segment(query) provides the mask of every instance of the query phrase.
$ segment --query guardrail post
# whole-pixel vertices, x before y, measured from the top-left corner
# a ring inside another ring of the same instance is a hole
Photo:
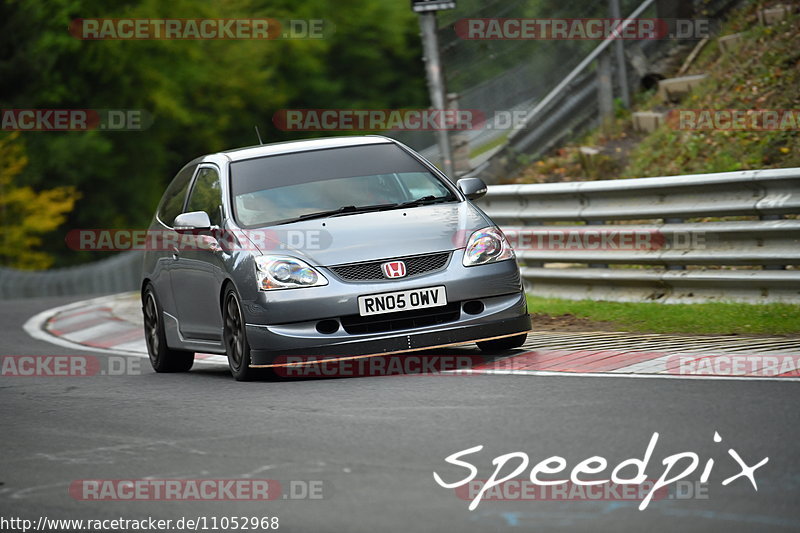
[[[540,261],[530,261],[526,260],[523,262],[524,266],[531,267],[542,268],[544,267],[544,263]],[[533,220],[527,225],[530,227],[544,227],[543,223],[537,220]],[[524,226],[524,222],[520,219],[521,226]]]
[[[781,220],[785,218],[783,215],[777,214],[773,214],[771,215],[760,215],[759,220],[767,221],[774,220]],[[762,265],[762,270],[787,270],[787,265]]]
[[[586,222],[587,225],[591,226],[595,226],[604,225],[606,221],[591,220]],[[608,268],[609,266],[608,264],[596,263],[587,265],[591,268]]]
[[[664,224],[681,224],[685,222],[683,218],[663,218]],[[667,265],[666,268],[668,270],[686,270],[686,265]]]

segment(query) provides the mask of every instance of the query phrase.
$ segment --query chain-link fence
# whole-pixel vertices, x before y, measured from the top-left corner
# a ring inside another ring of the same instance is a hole
[[[486,128],[469,132],[470,169],[478,167],[509,143],[509,137],[516,137],[513,152],[536,156],[568,137],[582,132],[598,123],[597,61],[589,62],[545,107],[537,109],[537,105],[565,80],[602,42],[594,40],[568,39],[554,40],[524,39],[512,40],[500,39],[478,40],[463,39],[454,28],[461,19],[490,18],[575,19],[610,18],[610,1],[588,2],[584,0],[497,0],[485,2],[478,0],[459,0],[457,9],[439,12],[439,39],[448,92],[458,94],[459,108],[479,110],[487,116],[489,124],[497,124],[491,119],[499,111],[536,111],[519,131],[500,128]],[[628,86],[633,92],[658,75],[667,52],[678,45],[690,50],[700,39],[698,35],[687,39],[663,39],[623,40]],[[672,3],[661,0],[618,0],[622,19],[635,14],[636,18],[666,18],[675,13],[674,4],[688,4],[693,18],[709,20],[709,29],[713,32],[720,20],[740,0],[699,0]],[[417,149],[434,162],[438,162],[440,158],[433,134],[425,132],[404,132],[393,136]],[[615,96],[622,94],[615,63],[610,72]]]
[[[485,2],[478,0],[460,0],[454,10],[442,11],[438,14],[440,50],[448,92],[457,94],[460,108],[480,110],[490,118],[496,111],[530,108],[561,80],[598,44],[595,40],[470,40],[461,38],[454,28],[460,19],[491,18],[573,18],[608,17],[608,2],[588,2],[584,0],[496,0]],[[422,151],[433,160],[439,160],[439,155],[432,132],[398,133],[398,139]],[[473,150],[507,133],[502,131],[484,131],[471,135],[470,144]],[[620,0],[623,12],[628,14],[642,0]]]

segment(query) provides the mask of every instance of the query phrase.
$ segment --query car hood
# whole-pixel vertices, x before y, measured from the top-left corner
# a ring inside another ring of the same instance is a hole
[[[461,248],[472,231],[491,225],[491,220],[469,202],[458,202],[376,212],[370,212],[297,222],[264,228],[271,235],[266,244],[255,239],[253,245],[263,254],[290,255],[305,259],[316,265],[325,266],[421,254]]]

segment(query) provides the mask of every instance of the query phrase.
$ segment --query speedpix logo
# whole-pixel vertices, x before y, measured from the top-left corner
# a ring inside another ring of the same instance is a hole
[[[491,462],[495,469],[490,477],[480,484],[468,507],[470,511],[475,510],[490,490],[520,476],[529,471],[529,480],[533,485],[554,486],[569,484],[586,487],[611,483],[623,486],[649,484],[649,490],[645,493],[639,506],[640,511],[646,510],[650,502],[662,494],[662,489],[685,479],[697,470],[700,465],[700,455],[690,451],[673,454],[655,463],[663,466],[661,473],[653,483],[647,473],[660,435],[656,432],[652,436],[642,458],[625,459],[611,469],[607,458],[595,455],[579,462],[572,467],[568,479],[563,478],[568,470],[567,460],[560,456],[552,456],[544,459],[530,467],[530,457],[525,452],[511,452],[495,457]],[[480,452],[485,446],[479,445],[455,453],[445,458],[446,462],[469,471],[467,476],[457,481],[447,482],[437,472],[433,472],[434,481],[443,488],[458,489],[477,479],[478,469],[473,463],[461,458]],[[728,454],[740,471],[720,482],[724,487],[741,478],[751,484],[754,490],[758,490],[754,472],[769,462],[768,456],[753,464],[747,463],[734,448],[728,448]],[[699,479],[700,484],[709,483],[715,464],[714,458],[707,458]],[[722,437],[716,431],[713,436],[714,443],[722,443]],[[632,478],[625,475],[635,473]]]

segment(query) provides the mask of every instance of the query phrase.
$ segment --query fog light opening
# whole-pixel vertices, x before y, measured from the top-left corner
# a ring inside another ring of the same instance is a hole
[[[484,304],[480,301],[469,301],[463,304],[463,308],[464,312],[471,315],[477,315],[483,312],[485,308]]]
[[[319,333],[324,334],[332,334],[338,331],[339,327],[339,323],[337,320],[330,319],[319,321],[316,325],[316,329]]]

